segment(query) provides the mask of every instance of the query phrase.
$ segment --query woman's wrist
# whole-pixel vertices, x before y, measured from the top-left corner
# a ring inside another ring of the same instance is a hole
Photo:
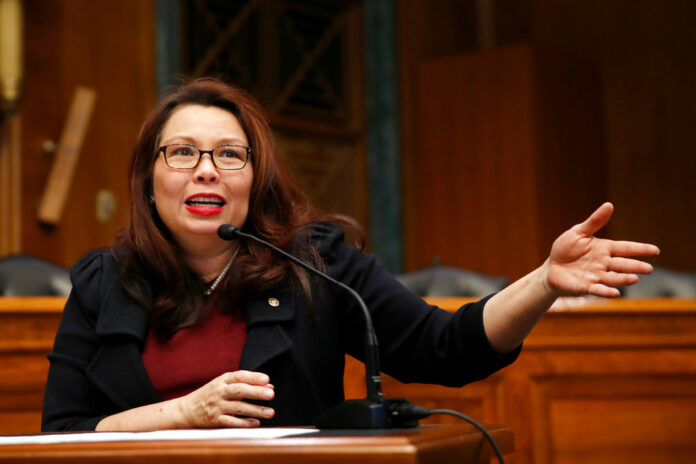
[[[185,400],[188,398],[188,395],[171,400],[176,403],[175,404],[176,417],[175,422],[178,428],[190,428],[195,427],[191,419],[192,415],[190,411],[189,403]]]
[[[547,299],[551,300],[551,304],[556,299],[561,296],[562,296],[562,292],[556,289],[551,285],[549,277],[550,269],[550,258],[547,259],[538,269],[537,279],[540,284],[541,290],[545,297]]]

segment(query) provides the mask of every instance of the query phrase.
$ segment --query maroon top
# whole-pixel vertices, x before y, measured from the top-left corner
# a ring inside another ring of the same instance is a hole
[[[216,306],[201,324],[179,330],[167,341],[163,343],[154,336],[152,330],[148,333],[145,348],[142,354],[142,359],[153,386],[164,401],[185,395],[204,385],[221,374],[238,370],[242,351],[246,338],[246,325],[242,311],[235,311],[231,314],[224,314]]]

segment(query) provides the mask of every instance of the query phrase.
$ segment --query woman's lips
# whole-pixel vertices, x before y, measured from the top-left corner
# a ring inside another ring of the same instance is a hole
[[[209,216],[216,215],[221,213],[223,209],[222,207],[202,206],[194,206],[186,205],[186,209],[193,214],[204,216]]]
[[[221,213],[225,204],[224,198],[219,195],[211,193],[200,193],[189,196],[185,201],[186,208],[190,213],[202,216],[207,216],[216,215]]]

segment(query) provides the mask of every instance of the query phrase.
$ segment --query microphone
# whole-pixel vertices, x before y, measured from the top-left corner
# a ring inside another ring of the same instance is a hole
[[[309,272],[342,289],[351,295],[359,305],[362,310],[366,324],[364,365],[365,363],[367,395],[365,399],[348,400],[341,403],[320,414],[315,424],[318,428],[341,429],[372,429],[418,427],[418,418],[402,413],[410,404],[406,398],[385,399],[382,394],[379,364],[378,344],[371,317],[367,307],[360,295],[347,285],[318,270],[270,243],[253,235],[241,232],[238,228],[230,224],[223,224],[218,229],[217,233],[221,239],[229,241],[235,238],[241,238],[254,241],[273,250]]]
[[[217,231],[219,238],[228,241],[238,237],[254,241],[275,251],[310,272],[348,292],[358,303],[363,312],[366,323],[365,348],[365,360],[367,395],[365,399],[347,400],[321,413],[315,422],[318,429],[373,429],[410,428],[419,426],[418,421],[434,414],[446,414],[453,415],[468,422],[478,428],[490,443],[500,463],[504,464],[504,459],[494,439],[482,425],[470,418],[456,411],[442,409],[432,410],[411,404],[407,398],[384,398],[382,394],[377,339],[373,326],[371,316],[363,300],[353,289],[305,263],[270,243],[253,235],[244,233],[231,224],[222,224]]]

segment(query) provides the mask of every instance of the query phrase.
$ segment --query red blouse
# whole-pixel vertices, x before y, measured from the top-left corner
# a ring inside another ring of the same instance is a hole
[[[235,311],[231,314],[224,314],[216,306],[201,324],[179,330],[168,341],[161,343],[150,330],[141,358],[153,385],[163,401],[188,394],[224,373],[238,370],[242,351],[246,338],[246,325],[242,311]]]

